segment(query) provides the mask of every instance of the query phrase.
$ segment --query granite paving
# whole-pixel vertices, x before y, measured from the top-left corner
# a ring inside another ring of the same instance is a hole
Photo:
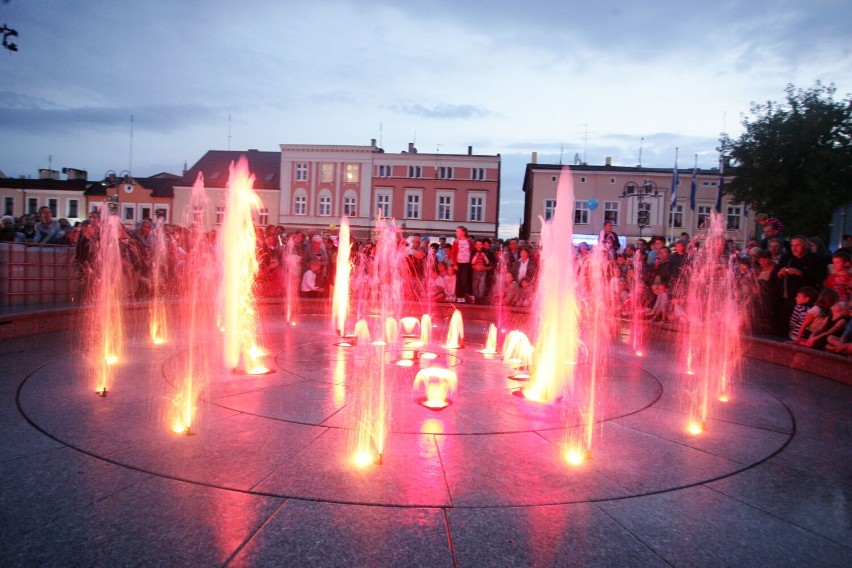
[[[303,314],[294,327],[268,309],[262,319],[269,374],[250,376],[228,370],[220,359],[215,333],[204,340],[204,374],[197,377],[190,431],[172,431],[175,412],[188,407],[178,389],[191,344],[177,328],[166,345],[150,346],[141,316],[128,325],[125,351],[106,397],[91,392],[92,369],[75,329],[2,340],[0,350],[0,565],[13,566],[852,566],[852,386],[762,361],[743,361],[730,401],[716,404],[700,435],[687,433],[686,383],[670,344],[652,342],[641,359],[624,343],[616,344],[595,405],[592,450],[586,461],[573,466],[564,459],[564,446],[588,418],[564,399],[543,405],[514,395],[524,384],[500,358],[479,353],[489,321],[469,321],[462,350],[441,346],[444,323],[438,323],[430,346],[384,349],[384,366],[374,345],[341,346],[326,317]],[[445,410],[421,407],[415,376],[431,366],[452,371],[459,381]],[[366,424],[372,429],[372,461],[357,466],[353,458]],[[426,350],[438,356],[430,361],[419,356]]]

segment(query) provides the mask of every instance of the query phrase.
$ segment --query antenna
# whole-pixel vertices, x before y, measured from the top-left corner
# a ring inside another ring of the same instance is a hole
[[[639,162],[637,167],[641,168],[642,166],[642,152],[644,141],[644,137],[642,137],[640,141],[639,158]]]
[[[228,118],[228,134],[227,141],[228,139],[227,148],[229,152],[231,148],[231,137],[232,139],[231,131],[232,131],[231,127],[232,125],[231,116],[229,113]]]
[[[131,114],[130,121],[130,140],[129,157],[128,172],[132,172],[133,145],[134,116],[135,115]]]
[[[564,142],[561,142],[560,145],[560,154],[559,165],[562,165],[563,161],[564,147]]]
[[[380,122],[380,126],[379,143],[379,147],[382,148],[383,148],[383,124],[384,123]]]

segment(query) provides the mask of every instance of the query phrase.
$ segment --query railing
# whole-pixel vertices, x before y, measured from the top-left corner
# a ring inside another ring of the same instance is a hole
[[[7,307],[65,303],[73,300],[75,288],[74,246],[1,242],[0,247],[0,306]]]

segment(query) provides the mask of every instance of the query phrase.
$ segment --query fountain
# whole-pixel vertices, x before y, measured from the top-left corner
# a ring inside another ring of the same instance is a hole
[[[153,231],[154,237],[154,243],[151,258],[152,263],[151,272],[151,286],[152,294],[149,306],[149,331],[152,343],[158,345],[165,343],[168,339],[168,321],[166,305],[166,290],[168,263],[168,238],[165,231],[165,223],[162,218],[158,218]]]
[[[483,357],[476,357],[487,382],[499,377],[503,394],[510,389],[521,398],[504,403],[512,406],[509,422],[519,416],[546,423],[560,436],[553,443],[567,462],[577,466],[590,458],[601,426],[610,410],[603,397],[612,373],[617,308],[611,286],[613,265],[600,246],[580,262],[576,260],[572,244],[571,175],[566,170],[558,182],[557,201],[570,207],[557,207],[553,220],[543,224],[540,280],[529,328],[534,341],[521,329],[509,331],[498,351],[499,325],[490,322],[486,336],[474,333],[477,342],[484,339]],[[333,313],[335,341],[327,341],[335,359],[326,372],[333,380],[333,402],[348,440],[347,453],[360,468],[383,463],[394,431],[394,407],[404,403],[397,393],[411,384],[415,401],[430,411],[447,408],[470,377],[452,367],[464,363],[453,352],[464,347],[463,311],[453,307],[442,352],[432,349],[432,315],[409,313],[423,307],[422,301],[412,301],[405,288],[408,266],[400,233],[393,221],[377,220],[375,248],[349,262],[348,225],[343,218]],[[183,332],[172,339],[178,353],[164,366],[173,390],[169,394],[169,429],[186,434],[196,422],[202,394],[210,392],[212,352],[219,344],[216,317],[221,316],[225,367],[230,371],[261,373],[269,371],[266,348],[261,348],[259,310],[252,287],[257,255],[253,215],[257,200],[245,160],[232,166],[223,229],[217,254],[209,247],[200,225],[193,224],[183,248],[190,252],[177,276],[183,308],[174,319]],[[683,297],[688,313],[682,337],[686,368],[694,373],[684,382],[692,430],[704,430],[715,399],[731,399],[730,379],[738,373],[739,345],[730,339],[742,330],[738,298],[731,296],[733,270],[719,260],[712,245],[704,256],[697,254],[687,268],[690,281],[698,284]],[[105,394],[109,389],[122,342],[103,332],[91,357],[97,367],[95,391]],[[99,250],[101,259],[118,258],[120,228],[115,218],[105,221]],[[303,331],[292,328],[299,303],[295,294],[285,293],[284,344]],[[208,210],[202,178],[198,177],[188,211],[194,214]],[[120,281],[119,262],[100,262],[101,281]],[[120,298],[106,296],[116,288],[99,286],[95,302],[100,306],[118,306]],[[120,309],[95,326],[100,331],[122,326]],[[500,361],[490,355],[500,354],[512,371],[508,378],[522,383],[522,388],[511,388]],[[640,330],[633,333],[634,351],[646,349]],[[221,305],[212,302],[214,285],[221,279]],[[468,399],[440,417],[444,420],[469,404]],[[288,257],[296,257],[297,243],[288,238]],[[434,414],[428,431],[445,431],[447,424],[435,425]],[[719,239],[718,227],[707,234],[711,244]],[[722,313],[733,327],[716,327]],[[348,317],[356,321],[351,335],[347,335]],[[295,261],[286,281],[294,281]],[[410,420],[407,412],[401,412],[400,423]],[[498,323],[507,319],[497,307]],[[462,308],[476,315],[482,308]],[[289,347],[275,354],[286,358]],[[508,431],[516,431],[520,425],[509,424]],[[481,319],[474,330],[485,330]]]
[[[725,250],[725,225],[721,215],[714,213],[710,215],[704,246],[693,253],[681,281],[683,285],[675,294],[682,299],[683,313],[680,324],[686,329],[679,337],[679,352],[683,354],[684,384],[688,409],[687,432],[698,434],[704,431],[717,403],[730,401],[732,396],[732,380],[738,373],[738,367],[742,358],[741,338],[748,320],[748,301],[737,294],[743,287],[737,282],[736,259]]]
[[[536,337],[529,384],[520,392],[529,400],[551,403],[563,396],[566,387],[573,387],[574,372],[579,342],[579,324],[576,291],[575,253],[573,247],[573,210],[574,196],[572,175],[566,166],[560,175],[557,187],[557,206],[551,221],[546,223],[542,218],[542,248],[539,281],[534,310]]]
[[[345,337],[345,327],[349,306],[350,276],[351,267],[350,258],[350,236],[348,219],[344,216],[341,220],[339,235],[335,282],[333,295],[332,318],[336,331],[341,337]]]
[[[191,227],[186,242],[181,243],[189,253],[180,267],[177,279],[182,297],[186,300],[180,313],[184,319],[183,324],[185,331],[179,338],[180,356],[176,358],[172,374],[174,391],[169,397],[168,414],[166,418],[168,426],[173,432],[189,434],[195,421],[200,397],[209,387],[211,373],[212,349],[216,342],[210,336],[215,330],[215,312],[213,303],[208,300],[215,296],[215,290],[220,278],[214,253],[198,220],[209,207],[202,174],[200,172],[193,187],[190,201],[184,214],[184,222]]]
[[[464,347],[464,328],[462,314],[458,309],[455,309],[450,319],[446,340],[444,347],[448,349],[459,349]]]
[[[124,321],[121,304],[124,300],[124,277],[120,240],[127,237],[117,215],[110,214],[110,209],[105,209],[101,212],[106,216],[99,225],[99,232],[93,250],[95,256],[92,269],[92,286],[87,301],[89,307],[87,314],[89,321],[86,329],[89,335],[85,343],[90,363],[94,368],[94,372],[91,376],[91,388],[101,396],[106,396],[112,388],[115,375],[115,366],[122,360],[124,348]]]
[[[415,394],[415,402],[426,408],[436,411],[442,410],[451,404],[456,393],[457,379],[456,373],[450,369],[434,367],[427,367],[420,370],[415,377],[413,387]]]
[[[229,368],[250,374],[262,374],[270,371],[262,360],[267,353],[259,344],[259,324],[254,289],[254,281],[258,271],[258,265],[256,252],[257,238],[254,226],[254,216],[261,202],[253,189],[254,177],[249,171],[247,160],[243,157],[235,164],[231,163],[227,202],[222,228],[225,238],[220,239],[220,254],[222,261],[223,318],[225,347],[224,352],[225,363]]]

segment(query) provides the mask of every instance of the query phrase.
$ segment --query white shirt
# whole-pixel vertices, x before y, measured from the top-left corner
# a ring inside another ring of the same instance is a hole
[[[316,283],[316,273],[312,270],[308,269],[304,274],[302,280],[300,288],[302,292],[309,292],[318,290]]]

